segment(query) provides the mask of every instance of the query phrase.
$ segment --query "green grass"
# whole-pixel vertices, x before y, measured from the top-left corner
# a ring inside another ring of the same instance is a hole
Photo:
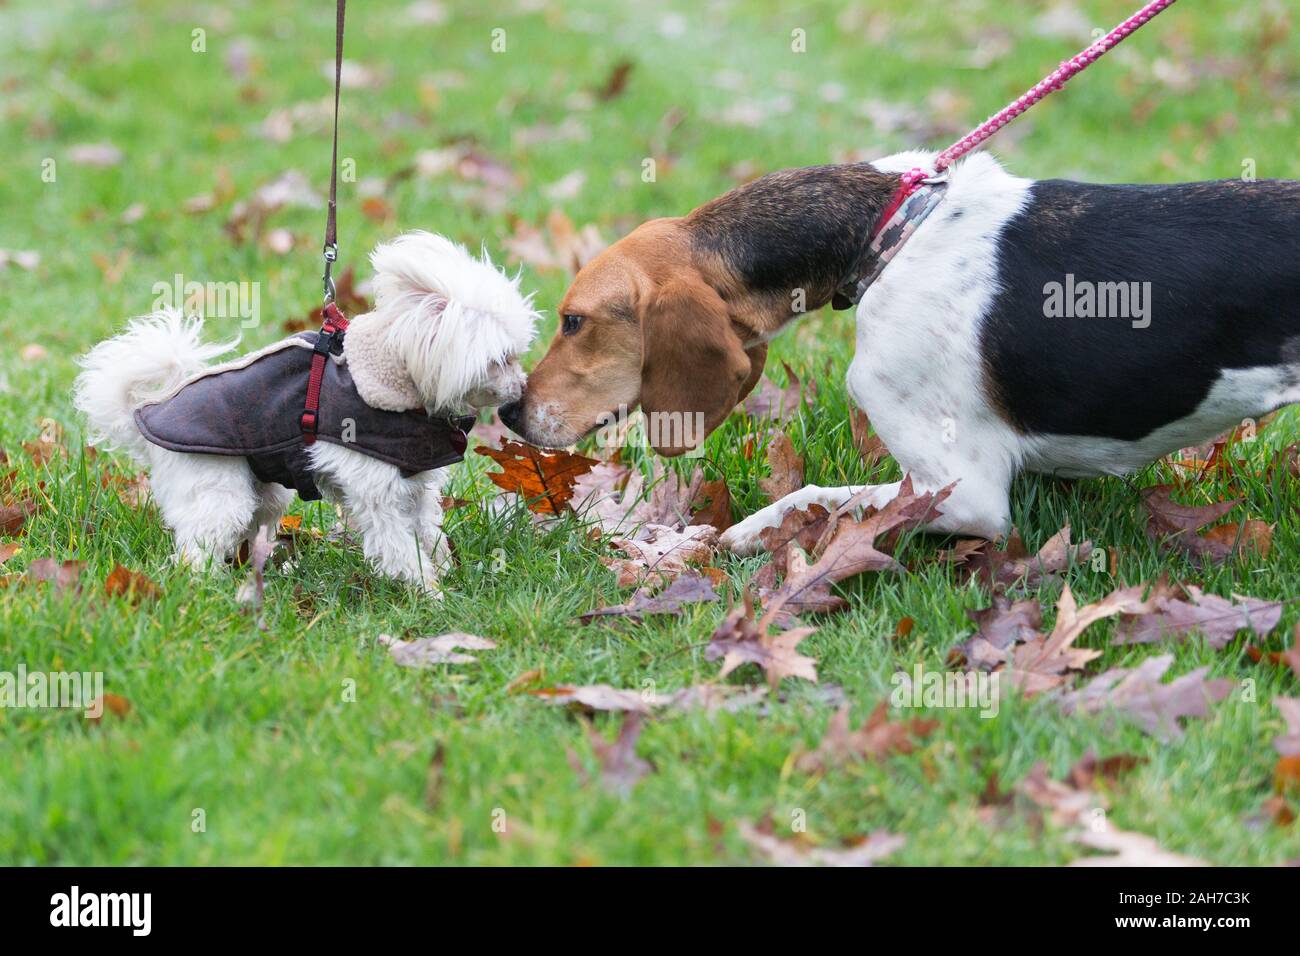
[[[235,574],[194,579],[169,565],[169,542],[154,509],[128,509],[100,481],[124,462],[83,456],[68,395],[76,355],[152,304],[155,281],[259,281],[263,321],[245,341],[262,345],[316,302],[320,213],[292,208],[273,218],[299,241],[287,257],[232,243],[221,228],[232,200],[203,216],[183,213],[183,200],[229,180],[238,198],[290,167],[325,185],[329,142],[320,128],[271,144],[256,129],[271,110],[325,97],[333,34],[330,4],[273,0],[184,8],[157,0],[99,5],[14,0],[0,9],[0,248],[39,250],[38,270],[1,269],[0,442],[11,455],[15,490],[42,500],[8,572],[43,554],[87,561],[84,593],[66,597],[28,586],[0,590],[0,669],[104,671],[107,689],[132,701],[131,714],[92,726],[70,711],[0,709],[0,862],[48,864],[411,863],[734,863],[754,860],[733,823],[805,810],[811,839],[828,845],[882,827],[908,838],[892,862],[922,864],[1050,864],[1078,855],[1062,831],[1017,817],[995,830],[977,820],[978,799],[991,772],[1008,788],[1041,759],[1059,776],[1088,749],[1148,758],[1111,796],[1111,822],[1217,864],[1277,864],[1300,853],[1296,829],[1248,826],[1269,791],[1279,719],[1269,700],[1297,692],[1295,677],[1251,664],[1239,642],[1217,652],[1195,639],[1175,649],[1174,675],[1208,663],[1212,675],[1257,682],[1254,704],[1232,695],[1174,745],[1160,745],[1130,726],[1061,716],[1049,700],[1008,701],[993,721],[969,711],[935,711],[941,727],[915,754],[810,777],[793,770],[792,751],[818,741],[832,710],[817,686],[789,681],[769,713],[667,716],[646,727],[639,752],[658,767],[625,798],[580,785],[565,749],[591,759],[581,726],[566,713],[505,689],[519,673],[542,668],[547,681],[674,689],[715,677],[700,647],[725,612],[720,605],[641,625],[577,625],[574,615],[622,596],[576,522],[540,533],[520,514],[461,508],[447,522],[461,558],[440,604],[373,577],[356,553],[315,539],[303,546],[294,574],[269,573],[264,632],[235,600]],[[654,4],[448,2],[448,23],[412,27],[401,3],[370,2],[352,9],[347,57],[389,73],[380,89],[345,90],[341,152],[363,178],[392,176],[420,150],[469,136],[522,179],[504,210],[483,212],[448,178],[399,180],[388,193],[392,222],[367,221],[351,183],[340,194],[341,246],[347,264],[400,228],[433,228],[500,255],[515,216],[536,224],[554,205],[613,239],[647,216],[681,213],[735,184],[729,170],[745,161],[761,171],[913,146],[910,134],[877,130],[855,108],[866,99],[913,106],[922,120],[948,102],[954,131],[982,119],[1073,51],[1076,42],[1034,32],[1038,3],[864,3],[857,19],[836,2],[671,3],[683,30],[666,30]],[[1258,17],[1228,0],[1179,5],[994,147],[1020,175],[1118,182],[1235,177],[1250,158],[1263,176],[1293,176],[1299,34],[1280,29],[1282,3]],[[1135,489],[1169,478],[1164,464],[1127,480],[1063,483],[1024,477],[1014,485],[1014,521],[1035,547],[1069,521],[1077,536],[1121,552],[1117,578],[1078,567],[1068,580],[1082,601],[1168,570],[1215,593],[1294,598],[1300,566],[1294,487],[1243,477],[1247,501],[1235,515],[1277,522],[1272,554],[1211,571],[1163,558],[1145,538]],[[937,668],[988,595],[928,559],[946,542],[916,535],[900,551],[915,573],[849,581],[850,613],[826,619],[801,649],[817,657],[823,682],[843,686],[859,720],[918,659]],[[815,406],[790,428],[815,483],[840,484],[897,475],[892,461],[868,476],[851,447],[842,381],[854,335],[846,314],[814,315],[773,344],[770,370],[781,380],[779,359],[820,382]],[[500,642],[474,666],[419,672],[395,667],[374,637],[476,631]],[[707,477],[726,477],[741,515],[759,507],[763,466],[740,452],[750,423],[734,417],[708,441]],[[152,576],[164,596],[139,608],[101,594],[115,561]],[[21,451],[47,416],[67,426],[70,457],[39,468]],[[624,96],[573,112],[570,97],[599,86],[622,58],[636,62]],[[1111,625],[1101,623],[1079,643],[1107,650],[1094,667],[1130,666],[1161,648],[1108,648]],[[67,157],[73,143],[112,141],[126,156],[112,168],[79,167]],[[964,53],[987,34],[1011,37],[1013,51],[984,70],[962,65]],[[562,122],[572,111],[588,137],[525,145],[520,128]],[[1287,414],[1250,448],[1254,468],[1300,432]],[[474,455],[451,491],[483,503],[494,493]],[[232,79],[223,57],[237,37],[251,39],[256,68],[247,79]],[[740,99],[766,104],[759,127],[728,126],[713,117]],[[1098,27],[1119,21],[1133,0],[1091,0],[1079,6]],[[552,309],[568,277],[526,270],[525,282]],[[576,169],[588,175],[578,197],[552,203],[543,188]],[[1193,89],[1170,89],[1152,74],[1153,60],[1198,73]],[[446,757],[436,801],[427,800],[429,760],[440,745]],[[729,560],[729,600],[760,562]],[[307,527],[329,528],[332,513],[300,505]],[[1289,605],[1271,648],[1282,646],[1300,611]],[[656,183],[640,181],[642,158],[661,155]],[[917,622],[906,641],[888,639],[903,615]],[[104,277],[95,257],[124,262],[115,282]],[[493,28],[506,29],[507,52],[489,52]],[[794,28],[807,31],[808,53],[789,51]],[[190,51],[194,28],[206,28],[207,53]],[[19,350],[34,342],[49,355],[24,362]],[[148,207],[136,223],[119,221],[133,203]],[[57,180],[41,181],[44,159],[57,160]],[[1197,491],[1208,502],[1227,490],[1210,482]],[[498,809],[510,823],[504,837],[491,827]],[[206,813],[206,832],[191,831],[196,808]],[[1046,585],[1039,596],[1050,608],[1060,586]]]

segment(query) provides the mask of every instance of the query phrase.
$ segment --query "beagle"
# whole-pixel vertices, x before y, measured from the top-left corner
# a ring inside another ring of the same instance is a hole
[[[983,152],[950,169],[943,198],[856,304],[856,352],[847,375],[847,388],[920,492],[958,483],[928,530],[995,537],[1009,531],[1009,484],[1020,469],[1071,477],[1122,474],[1300,398],[1300,183],[1227,181],[1177,185],[1102,185],[1017,178]],[[740,187],[682,217],[651,220],[602,253],[580,272],[560,304],[561,327],[518,401],[500,409],[502,421],[534,445],[568,446],[601,424],[609,411],[640,404],[648,416],[689,412],[701,419],[706,433],[715,429],[759,380],[769,339],[802,314],[829,304],[853,273],[905,171],[930,167],[932,153],[908,152],[875,162],[780,171]],[[880,507],[897,495],[898,483],[870,486],[801,489],[730,528],[721,543],[741,554],[759,549],[759,531],[778,524],[786,511],[815,503],[834,508],[869,487],[868,502]],[[676,437],[656,442],[651,428],[651,445],[668,456],[688,450]]]

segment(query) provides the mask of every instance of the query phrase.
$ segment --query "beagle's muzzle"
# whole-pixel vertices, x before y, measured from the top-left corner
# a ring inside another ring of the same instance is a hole
[[[958,483],[930,530],[995,537],[1010,528],[1009,485],[1021,468],[1071,477],[1123,473],[1300,399],[1300,183],[1227,181],[1176,185],[1099,185],[1012,177],[988,154],[976,154],[951,169],[945,198],[858,303],[856,352],[847,376],[847,389],[920,491]],[[560,305],[562,326],[518,403],[502,410],[503,421],[536,445],[568,445],[590,431],[611,408],[641,406],[650,420],[665,413],[693,415],[711,432],[755,384],[762,370],[767,340],[796,318],[828,303],[851,271],[904,171],[929,165],[931,155],[914,151],[871,163],[780,171],[740,187],[682,217],[648,221],[581,270]],[[744,553],[791,507],[840,504],[864,488],[804,488],[731,528],[722,543]],[[874,486],[869,497],[879,507],[896,495],[897,483]],[[691,444],[653,439],[662,454],[679,454]]]

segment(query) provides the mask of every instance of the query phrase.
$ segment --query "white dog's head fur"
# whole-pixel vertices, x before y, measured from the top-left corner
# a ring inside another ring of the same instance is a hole
[[[510,278],[492,264],[485,251],[477,260],[462,247],[439,235],[416,230],[376,247],[370,258],[376,274],[374,311],[355,318],[345,338],[345,353],[359,391],[369,404],[383,408],[411,408],[414,399],[431,411],[458,412],[515,401],[521,395],[526,378],[518,359],[532,341],[538,316],[531,298],[520,293],[518,276]]]

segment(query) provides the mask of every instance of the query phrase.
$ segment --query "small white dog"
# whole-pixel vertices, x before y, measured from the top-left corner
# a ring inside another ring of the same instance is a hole
[[[177,559],[202,570],[220,562],[265,527],[277,524],[297,491],[306,499],[322,497],[342,507],[348,524],[361,535],[365,554],[380,573],[437,591],[437,580],[451,553],[441,530],[441,494],[449,464],[461,460],[468,422],[454,418],[520,398],[526,378],[517,358],[532,342],[537,314],[515,280],[441,236],[415,231],[377,247],[370,258],[375,271],[375,308],[351,320],[341,346],[306,332],[224,364],[208,364],[238,343],[203,344],[201,319],[167,311],[133,320],[124,333],[103,342],[82,358],[74,402],[88,420],[93,444],[124,449],[149,469],[154,498],[174,535]],[[316,434],[304,437],[301,424],[312,357],[325,355]]]

